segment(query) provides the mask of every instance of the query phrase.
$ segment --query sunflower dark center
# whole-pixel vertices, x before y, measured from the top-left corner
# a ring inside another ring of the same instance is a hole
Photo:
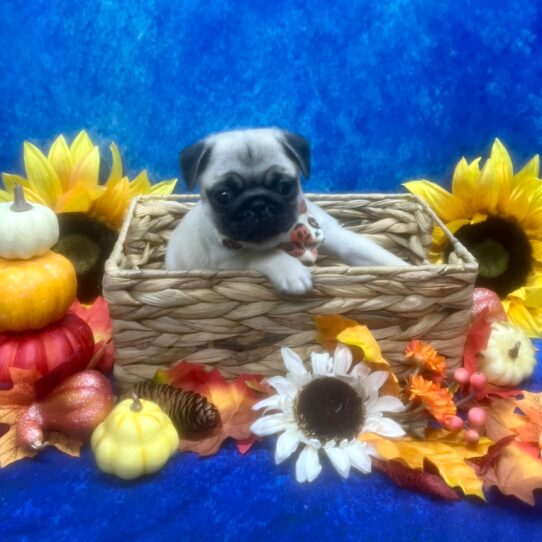
[[[499,217],[490,216],[484,222],[465,225],[456,232],[456,237],[473,255],[477,259],[479,266],[479,272],[476,283],[477,286],[492,289],[503,299],[507,294],[525,285],[532,268],[532,249],[526,234],[516,222]]]
[[[348,384],[335,378],[323,377],[312,381],[302,388],[298,396],[294,407],[294,411],[298,424],[307,437],[319,439],[323,443],[332,440],[340,441],[344,439],[350,440],[359,434],[364,420],[364,411],[362,399],[356,391]]]
[[[104,265],[112,250],[118,234],[106,226],[83,213],[64,213],[58,215],[60,234],[59,240],[52,250],[65,255],[73,264],[76,271],[78,285],[77,296],[80,301],[85,302],[93,301],[97,296],[101,295]]]

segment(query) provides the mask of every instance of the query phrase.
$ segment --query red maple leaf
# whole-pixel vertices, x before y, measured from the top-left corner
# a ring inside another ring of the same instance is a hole
[[[420,470],[410,468],[397,461],[384,461],[379,459],[373,458],[372,463],[374,469],[387,475],[400,487],[416,491],[420,491],[449,500],[459,500],[458,494],[444,482],[440,476]]]

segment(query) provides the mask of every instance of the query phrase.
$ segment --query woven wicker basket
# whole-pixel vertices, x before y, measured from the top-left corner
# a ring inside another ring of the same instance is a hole
[[[313,269],[314,289],[304,297],[279,296],[262,274],[246,271],[164,271],[164,256],[168,239],[175,225],[198,200],[197,196],[141,197],[133,201],[115,247],[105,269],[104,294],[110,306],[117,352],[115,374],[121,388],[137,381],[152,378],[158,368],[171,366],[181,359],[218,367],[229,378],[249,371],[269,375],[282,372],[280,346],[293,347],[303,358],[316,349],[314,314],[340,314],[368,325],[381,345],[383,353],[400,375],[410,369],[401,363],[403,348],[411,338],[428,340],[446,357],[450,369],[459,364],[470,319],[473,286],[478,266],[471,255],[447,232],[453,247],[447,265],[432,265],[426,260],[434,224],[445,227],[420,199],[412,195],[308,195],[311,199],[337,218],[346,227],[369,236],[415,266],[402,268],[386,267],[351,268],[323,258]]]

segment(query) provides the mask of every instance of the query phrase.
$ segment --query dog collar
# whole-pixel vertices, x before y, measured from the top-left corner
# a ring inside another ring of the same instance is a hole
[[[283,250],[292,256],[298,259],[305,264],[314,264],[318,255],[318,248],[324,240],[324,234],[318,222],[309,214],[307,205],[305,200],[302,200],[299,206],[298,216],[297,220],[289,230],[280,235],[276,248]],[[246,248],[254,248],[254,244],[236,241],[219,235],[219,240],[224,247],[233,250],[240,250]]]

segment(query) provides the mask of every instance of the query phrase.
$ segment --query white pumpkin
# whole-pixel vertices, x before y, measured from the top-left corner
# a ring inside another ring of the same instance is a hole
[[[7,259],[27,259],[44,254],[59,240],[59,227],[57,215],[48,207],[38,204],[29,204],[24,198],[22,189],[18,184],[14,191],[14,203],[8,202],[0,203],[0,257]]]
[[[479,369],[486,376],[489,383],[500,386],[516,386],[532,374],[536,363],[535,350],[530,339],[524,331],[509,322],[494,322],[491,326],[491,332],[486,349],[479,354]]]

